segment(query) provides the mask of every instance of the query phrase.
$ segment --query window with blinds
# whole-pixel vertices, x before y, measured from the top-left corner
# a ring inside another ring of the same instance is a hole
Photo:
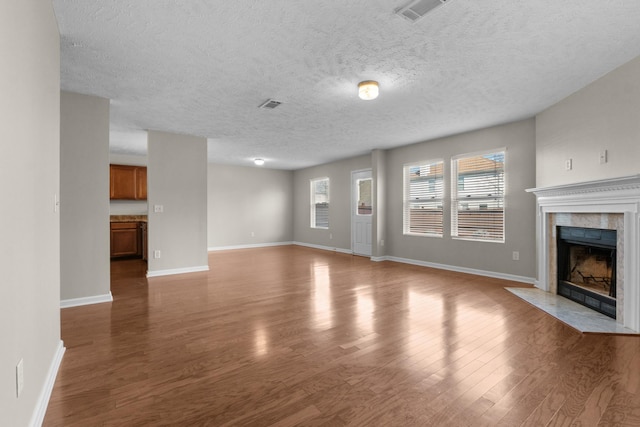
[[[444,189],[443,168],[444,164],[443,160],[433,160],[433,161],[404,165],[404,215],[403,228],[404,234],[425,235],[443,237],[443,203]]]
[[[329,229],[329,178],[318,178],[311,180],[311,220],[310,224],[311,228],[316,228]]]
[[[505,190],[505,150],[501,149],[489,152],[477,153],[457,156],[452,158],[452,187],[451,191],[452,215],[451,235],[461,239],[504,242],[505,232],[504,200]]]

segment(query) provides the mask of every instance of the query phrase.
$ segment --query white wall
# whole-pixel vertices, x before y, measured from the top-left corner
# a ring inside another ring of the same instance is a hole
[[[372,168],[371,156],[367,155],[294,171],[294,240],[298,242],[346,250],[351,250],[351,171]],[[329,229],[314,229],[310,227],[310,179],[328,176],[330,180]]]
[[[60,216],[54,209],[54,198],[60,194],[59,177],[60,157],[60,87],[59,36],[51,2],[36,0],[0,1],[0,54],[2,58],[0,69],[0,115],[2,122],[0,129],[0,193],[3,197],[0,218],[3,228],[0,244],[0,270],[3,274],[0,289],[0,426],[26,426],[37,422],[48,397],[46,393],[50,369],[55,369],[55,356],[61,356],[60,325]],[[24,360],[24,390],[20,397],[16,397],[16,365],[20,359]]]
[[[596,81],[559,102],[536,116],[536,152],[537,172],[536,187],[543,187],[634,175],[640,173],[640,103],[640,56],[626,64],[612,71]],[[604,164],[599,163],[599,153],[603,150],[607,150],[608,162]],[[572,158],[573,170],[566,171],[565,161]]]
[[[147,200],[110,200],[110,215],[146,215],[148,208]],[[113,153],[109,155],[109,163],[114,164],[138,166],[147,166],[147,156],[114,154]]]
[[[387,256],[391,256],[452,266],[531,278],[535,278],[535,197],[524,190],[535,186],[535,124],[534,118],[513,123],[452,136],[390,150],[387,154],[387,220],[385,245]],[[452,239],[450,235],[450,159],[454,155],[506,147],[505,175],[506,180],[505,221],[505,243],[471,241]],[[445,171],[444,238],[439,238],[403,235],[403,164],[429,159],[444,159]],[[520,251],[520,261],[512,261],[512,251]]]
[[[61,97],[60,128],[60,158],[61,172],[60,176],[61,206],[60,222],[61,244],[61,301],[81,298],[110,296],[109,175],[109,99],[68,92],[62,92]]]
[[[208,268],[207,235],[207,146],[205,138],[172,134],[158,131],[148,131],[148,202],[150,206],[148,220],[148,275],[170,274],[185,271],[195,271]],[[154,205],[163,205],[163,213],[155,213]],[[152,256],[155,250],[161,250],[161,258],[156,259]]]
[[[212,249],[233,246],[242,246],[289,242],[293,241],[293,172],[254,167],[246,167],[216,164],[208,164],[208,247]]]

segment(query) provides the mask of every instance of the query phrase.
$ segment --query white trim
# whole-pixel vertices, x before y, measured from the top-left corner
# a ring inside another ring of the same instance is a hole
[[[533,285],[536,281],[535,278],[513,275],[509,274],[462,267],[417,260],[396,257],[390,256],[377,258],[376,261],[381,261],[385,260],[390,261],[421,266],[463,273],[472,274],[480,276],[488,277],[519,282]]]
[[[147,271],[146,276],[148,278],[163,276],[170,275],[190,273],[198,272],[209,271],[209,267],[207,264],[203,266],[199,266],[183,268],[172,269],[149,271]]]
[[[46,376],[45,381],[38,397],[35,408],[29,423],[29,427],[38,427],[42,425],[45,416],[49,401],[55,382],[56,377],[66,348],[65,348],[62,340],[60,340]]]
[[[320,245],[313,244],[294,241],[293,244],[295,245],[307,247],[317,249],[330,251],[353,255],[353,253],[350,249],[346,249],[331,247]]]
[[[387,256],[382,256],[378,257],[372,257],[369,259],[373,262],[378,262],[385,261],[389,260]]]
[[[113,297],[110,291],[108,294],[98,295],[86,297],[77,298],[62,300],[60,302],[60,307],[61,309],[80,306],[109,302],[113,302]]]
[[[278,246],[283,246],[292,245],[293,243],[291,240],[286,242],[278,242],[268,243],[250,244],[238,245],[209,247],[208,250],[209,252],[229,250],[258,248]]]

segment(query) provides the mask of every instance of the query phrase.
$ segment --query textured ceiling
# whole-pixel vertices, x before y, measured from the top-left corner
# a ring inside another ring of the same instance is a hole
[[[61,88],[111,99],[111,152],[116,153],[145,153],[147,129],[208,137],[210,162],[247,165],[253,157],[265,158],[269,168],[295,169],[370,152],[374,148],[389,148],[530,117],[640,54],[640,0],[451,0],[413,24],[392,13],[407,2],[400,0],[322,0],[313,2],[290,0],[188,0],[53,0],[61,35]],[[379,99],[365,102],[357,98],[357,82],[372,79],[381,82]],[[270,97],[283,103],[275,110],[256,108]]]

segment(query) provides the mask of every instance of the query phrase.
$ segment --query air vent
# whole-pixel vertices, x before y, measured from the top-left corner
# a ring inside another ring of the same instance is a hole
[[[396,14],[412,22],[415,22],[424,16],[429,12],[439,6],[449,1],[450,0],[414,0],[409,3],[405,6],[397,9],[395,11]]]
[[[280,105],[282,103],[269,98],[268,100],[261,104],[258,108],[267,109],[274,109]]]

